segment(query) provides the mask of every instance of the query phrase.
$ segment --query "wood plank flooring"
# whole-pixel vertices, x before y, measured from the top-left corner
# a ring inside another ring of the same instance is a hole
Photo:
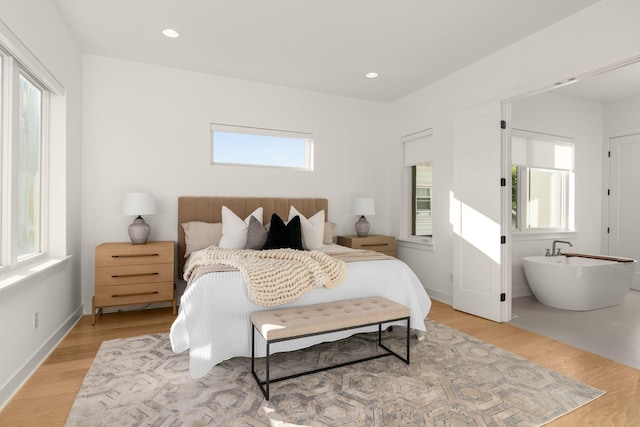
[[[506,324],[500,324],[456,311],[446,304],[433,301],[430,318],[529,359],[607,392],[604,396],[589,404],[552,422],[548,426],[640,426],[640,371],[528,331]],[[95,326],[91,326],[91,316],[84,316],[5,408],[0,414],[0,426],[63,426],[84,377],[102,341],[146,334],[167,332],[175,318],[170,309],[161,309],[107,314],[98,318]]]

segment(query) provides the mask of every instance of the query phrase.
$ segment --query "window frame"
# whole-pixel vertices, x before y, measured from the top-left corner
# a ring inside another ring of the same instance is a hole
[[[312,133],[253,127],[215,123],[210,123],[211,165],[237,166],[250,167],[260,167],[306,171],[314,171],[314,139]],[[273,137],[297,141],[303,140],[305,145],[305,154],[304,165],[296,166],[263,163],[241,162],[231,162],[216,160],[215,155],[215,132],[221,132],[238,134],[246,136],[267,137]]]
[[[26,70],[22,67],[19,67],[19,76],[22,76],[33,85],[41,91],[40,120],[40,190],[39,199],[40,197],[39,251],[35,253],[26,255],[18,256],[17,261],[18,265],[32,261],[47,256],[48,250],[48,231],[49,225],[47,200],[48,202],[49,180],[48,170],[49,134],[49,108],[50,92],[34,77]]]
[[[428,166],[431,170],[431,176],[433,176],[433,168],[432,161],[428,163],[423,163],[411,166],[411,181],[409,184],[411,188],[412,197],[411,204],[411,231],[408,237],[415,239],[433,239],[433,218],[432,199],[433,181],[430,186],[421,187],[426,191],[427,195],[423,198],[425,203],[428,203],[429,207],[428,209],[421,209],[429,212],[431,224],[431,234],[417,234],[417,230],[418,210],[420,210],[418,205],[420,197],[418,193],[418,183],[417,168],[420,166]]]
[[[51,181],[49,176],[51,100],[52,95],[64,95],[64,89],[42,65],[13,35],[0,21],[0,57],[2,55],[0,81],[2,87],[0,100],[2,104],[0,123],[0,160],[2,164],[0,183],[2,189],[0,193],[0,228],[2,235],[0,239],[0,275],[45,261],[50,257],[50,231],[49,196]],[[19,90],[20,75],[41,92],[40,119],[40,164],[39,249],[36,253],[19,256],[18,226],[18,180],[19,166],[18,162],[20,125],[19,108],[20,94]]]
[[[401,245],[412,247],[418,249],[433,249],[434,243],[433,208],[433,204],[435,199],[433,167],[434,163],[433,158],[433,145],[434,131],[433,127],[428,127],[423,130],[406,135],[399,138],[402,145],[402,164],[403,168],[402,191],[402,210],[404,219],[400,235],[398,239]],[[415,211],[416,195],[414,182],[415,178],[415,165],[429,164],[432,169],[432,181],[430,189],[432,231],[431,236],[422,236],[414,234],[414,224],[416,216]],[[424,147],[411,146],[421,139]],[[414,155],[421,158],[412,161]]]
[[[511,137],[529,138],[559,146],[570,146],[572,150],[571,169],[549,167],[542,165],[532,165],[515,163],[511,159],[512,173],[512,213],[513,211],[513,198],[514,192],[513,167],[516,171],[516,208],[515,221],[512,220],[512,232],[516,234],[564,233],[575,233],[575,144],[572,138],[519,129],[512,129]],[[563,193],[562,202],[562,217],[560,221],[565,226],[561,227],[526,227],[530,220],[530,207],[528,202],[530,191],[530,175],[532,170],[547,171],[559,171],[566,174],[562,177],[561,189]]]

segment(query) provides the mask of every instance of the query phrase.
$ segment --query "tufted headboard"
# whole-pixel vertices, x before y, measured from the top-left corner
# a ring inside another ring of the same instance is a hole
[[[284,198],[230,197],[181,196],[178,201],[178,271],[182,272],[185,261],[184,256],[186,249],[184,230],[181,224],[190,221],[200,221],[214,223],[222,221],[221,214],[222,205],[226,206],[241,218],[245,218],[257,208],[262,206],[264,211],[263,216],[265,224],[269,222],[273,213],[278,214],[284,221],[288,219],[290,206],[294,206],[299,212],[308,218],[321,210],[325,210],[325,218],[328,218],[328,200],[321,198]]]

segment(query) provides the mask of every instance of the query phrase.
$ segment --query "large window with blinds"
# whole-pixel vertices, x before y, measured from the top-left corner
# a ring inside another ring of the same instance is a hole
[[[512,137],[512,226],[515,231],[574,231],[574,145],[571,139],[528,131],[513,129]]]
[[[50,103],[52,92],[48,83],[52,83],[56,94],[64,93],[64,89],[58,83],[17,39],[0,23],[0,151],[0,273],[33,261],[43,259],[49,255],[49,213],[48,192],[49,186],[48,163],[50,120],[51,114]]]
[[[13,265],[25,260],[42,254],[45,250],[43,243],[44,228],[43,213],[44,192],[43,185],[45,178],[43,156],[44,151],[43,122],[47,92],[15,59],[5,53],[0,57],[2,64],[2,87],[7,89],[1,94],[3,111],[2,132],[3,137],[1,143],[4,168],[2,174],[3,190],[1,200],[3,223],[3,233],[10,238],[2,240],[2,266]]]
[[[432,129],[425,129],[402,137],[403,151],[403,160],[405,171],[405,205],[406,215],[405,238],[418,242],[431,242],[433,235],[433,164],[432,160],[433,142],[433,134]]]

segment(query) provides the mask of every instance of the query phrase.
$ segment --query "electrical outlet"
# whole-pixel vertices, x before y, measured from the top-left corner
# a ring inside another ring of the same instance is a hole
[[[449,274],[449,282],[453,282],[453,274],[451,271]]]
[[[33,316],[33,326],[34,330],[38,328],[39,324],[39,313],[37,312],[35,312]]]

